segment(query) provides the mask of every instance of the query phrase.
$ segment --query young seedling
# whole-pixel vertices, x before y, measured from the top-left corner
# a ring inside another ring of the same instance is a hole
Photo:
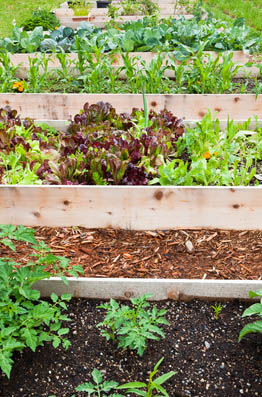
[[[152,378],[158,373],[158,368],[162,362],[164,358],[161,358],[150,373],[148,383],[140,382],[130,382],[116,388],[119,390],[127,389],[127,393],[134,393],[137,395],[144,397],[152,397],[155,390],[158,393],[162,393],[161,395],[157,393],[157,396],[162,397],[164,396],[167,397],[169,396],[165,389],[161,385],[177,373],[175,371],[171,371],[155,379]]]
[[[103,376],[101,372],[95,368],[92,373],[92,377],[94,382],[95,383],[87,382],[77,387],[75,391],[83,392],[87,392],[89,397],[124,397],[130,393],[134,393],[137,395],[144,397],[152,397],[155,390],[158,393],[163,393],[154,396],[163,397],[167,397],[169,396],[165,389],[163,388],[162,384],[172,377],[176,372],[172,371],[162,375],[155,379],[152,378],[158,373],[158,368],[162,362],[164,358],[161,358],[150,373],[148,383],[140,382],[129,382],[119,386],[119,383],[114,381],[103,381]],[[124,390],[125,395],[117,393],[115,393],[108,395],[109,392],[117,391],[119,390]]]
[[[212,306],[210,307],[213,308],[215,315],[216,320],[218,320],[219,317],[222,311],[223,307],[221,304],[215,304]]]
[[[166,310],[162,309],[158,311],[154,306],[152,311],[146,309],[150,304],[145,300],[153,295],[148,294],[141,297],[131,299],[132,307],[124,305],[120,306],[115,300],[111,299],[109,303],[107,303],[97,306],[107,311],[104,321],[100,322],[97,326],[99,328],[103,328],[100,334],[108,340],[118,341],[118,347],[124,349],[128,348],[137,352],[139,356],[142,356],[146,348],[146,343],[148,339],[158,340],[165,337],[164,332],[160,329],[158,325],[163,324],[168,324],[168,321],[164,317]]]

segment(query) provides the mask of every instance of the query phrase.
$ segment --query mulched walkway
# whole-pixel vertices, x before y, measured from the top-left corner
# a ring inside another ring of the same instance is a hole
[[[106,229],[89,230],[81,227],[57,228],[37,227],[36,232],[36,238],[45,242],[52,250],[53,254],[65,256],[71,259],[71,264],[82,264],[86,277],[114,277],[137,278],[176,278],[209,279],[222,279],[257,280],[262,278],[262,231],[197,230],[147,231],[133,231]],[[0,245],[0,254],[11,256],[23,265],[33,258],[28,255],[32,252],[25,243],[16,243],[17,250],[15,254],[10,255],[10,250]]]

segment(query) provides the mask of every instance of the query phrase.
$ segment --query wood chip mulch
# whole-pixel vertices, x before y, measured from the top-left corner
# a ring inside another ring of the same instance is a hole
[[[133,231],[106,229],[86,229],[81,227],[57,228],[38,227],[35,234],[37,239],[46,243],[51,248],[52,253],[70,258],[72,265],[81,264],[84,269],[84,276],[89,277],[162,278],[222,279],[258,280],[262,278],[262,231],[195,230],[149,231]],[[33,258],[28,255],[33,252],[28,245],[23,243],[16,243],[17,252],[11,255],[5,246],[0,246],[0,256],[10,256],[24,265]]]

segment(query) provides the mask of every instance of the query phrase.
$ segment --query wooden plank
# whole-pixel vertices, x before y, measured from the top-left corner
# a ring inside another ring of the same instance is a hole
[[[163,4],[159,3],[158,5],[160,10],[160,16],[170,15],[174,15],[175,13],[180,14],[186,14],[186,12],[183,8],[179,7],[175,7],[175,4]],[[72,8],[66,7],[58,8],[53,10],[53,11],[58,18],[63,17],[69,16],[73,17],[74,15],[74,11]],[[96,3],[94,3],[88,14],[85,16],[107,16],[108,12],[108,8],[98,8],[96,7]],[[120,14],[122,10],[121,11],[120,5],[121,7],[121,2],[113,2],[113,5],[119,7],[119,9],[118,13]]]
[[[119,112],[130,112],[133,107],[139,108],[143,108],[143,98],[141,94],[44,94],[10,93],[8,94],[0,94],[0,108],[8,105],[17,110],[21,117],[30,117],[35,119],[50,120],[66,120],[78,113],[86,102],[90,104],[101,101],[108,102]],[[251,118],[257,116],[261,118],[262,110],[262,94],[257,96],[254,94],[205,94],[201,95],[189,94],[147,94],[147,99],[149,108],[159,111],[165,108],[172,111],[176,115],[187,120],[200,120],[209,111],[217,113],[217,117],[221,120],[225,120],[229,117],[234,120],[241,120]]]
[[[29,226],[48,226],[52,227],[73,226],[83,226],[89,228],[117,228],[135,230],[161,230],[190,228],[188,229],[209,228],[247,230],[262,229],[262,187],[198,187],[112,186],[0,186],[0,218],[2,224],[21,224]]]
[[[148,300],[159,301],[169,299],[183,301],[188,301],[192,299],[242,299],[249,300],[249,290],[256,291],[262,287],[262,280],[215,280],[185,279],[139,279],[95,278],[86,278],[82,277],[76,278],[70,277],[68,285],[66,285],[57,277],[53,277],[48,280],[42,280],[34,284],[34,288],[40,290],[42,297],[50,296],[53,291],[59,296],[65,293],[69,293],[76,298],[83,297],[91,299],[119,299],[126,300],[132,297],[138,297],[148,293],[154,295]]]
[[[234,51],[232,60],[236,65],[240,65],[242,66],[235,77],[244,77],[248,76],[253,77],[260,77],[259,63],[261,62],[261,56],[257,56],[251,55],[242,51]],[[29,71],[29,58],[39,58],[39,53],[26,53],[24,54],[10,54],[10,59],[13,65],[18,67],[16,73],[16,77],[22,79],[26,79]],[[139,57],[148,64],[158,55],[154,52],[132,52],[128,54],[130,58]],[[52,71],[61,67],[59,60],[52,54],[46,54],[44,57],[49,59],[48,66],[48,72]],[[115,54],[114,68],[116,68],[124,64],[120,54]],[[71,53],[67,55],[67,59],[73,62],[78,59],[77,53]],[[172,52],[161,54],[166,56],[163,61],[163,65],[166,61],[170,66],[170,55],[172,58]],[[207,59],[211,54],[214,59],[218,54],[213,51],[207,51],[203,53],[206,54]],[[166,70],[165,76],[173,78],[175,73],[171,70]],[[248,62],[253,62],[254,66],[250,67],[243,66]],[[76,75],[77,72],[72,65],[72,69]],[[220,63],[222,63],[224,59],[220,58]],[[40,73],[42,73],[44,69],[40,68]],[[120,77],[125,77],[123,72]],[[175,60],[178,65],[179,61]],[[190,62],[189,58],[188,62]]]
[[[74,17],[70,17],[66,16],[68,17],[59,17],[59,18],[61,25],[69,27],[76,29],[80,26],[80,22],[85,21],[89,22],[93,24],[98,27],[103,28],[105,27],[105,24],[112,20],[110,18],[106,16],[92,16],[88,17],[82,16]],[[146,16],[141,15],[139,16],[124,16],[118,17],[118,18],[115,22],[119,24],[120,24],[131,21],[136,21],[140,19],[142,19]],[[186,18],[187,19],[191,19],[193,15],[191,15],[186,14],[182,16]],[[173,18],[178,18],[180,17],[176,15],[172,15]],[[166,18],[171,15],[166,14],[166,15],[162,16]]]

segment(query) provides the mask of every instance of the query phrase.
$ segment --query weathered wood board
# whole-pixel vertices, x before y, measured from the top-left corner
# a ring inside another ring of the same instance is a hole
[[[48,120],[67,120],[79,112],[87,101],[90,104],[96,103],[100,101],[108,102],[115,108],[117,112],[129,112],[134,108],[143,108],[143,98],[141,94],[44,94],[10,93],[8,94],[0,94],[0,108],[8,105],[17,110],[21,117],[30,117],[35,119]],[[176,115],[187,120],[200,120],[209,110],[216,113],[218,119],[223,120],[231,119],[236,121],[255,117],[262,118],[262,94],[257,96],[254,94],[241,94],[237,95],[233,94],[197,94],[179,94],[175,95],[169,94],[148,94],[146,95],[149,108],[159,111],[165,108],[172,111]]]
[[[102,16],[78,16],[72,17],[68,16],[62,17],[59,16],[60,24],[75,29],[80,26],[80,22],[85,21],[89,22],[100,28],[104,28],[107,22],[108,23],[111,19],[110,17],[104,16],[100,15]],[[118,17],[118,18],[115,22],[119,24],[120,24],[131,21],[136,21],[140,19],[142,19],[146,16],[141,15],[137,16],[137,15],[133,16],[124,16]],[[166,18],[170,16],[174,18],[181,18],[177,15],[173,15],[165,14],[166,15],[161,15]],[[191,15],[186,14],[182,16],[186,18],[187,19],[191,19],[193,15]]]
[[[157,187],[149,186],[145,187],[131,186],[12,186],[1,186],[0,187],[0,218],[2,224],[21,224],[31,226],[48,226],[52,227],[67,226],[83,226],[89,228],[117,228],[134,230],[173,229],[187,228],[191,229],[204,228],[236,229],[240,230],[257,229],[262,230],[262,187]]]

